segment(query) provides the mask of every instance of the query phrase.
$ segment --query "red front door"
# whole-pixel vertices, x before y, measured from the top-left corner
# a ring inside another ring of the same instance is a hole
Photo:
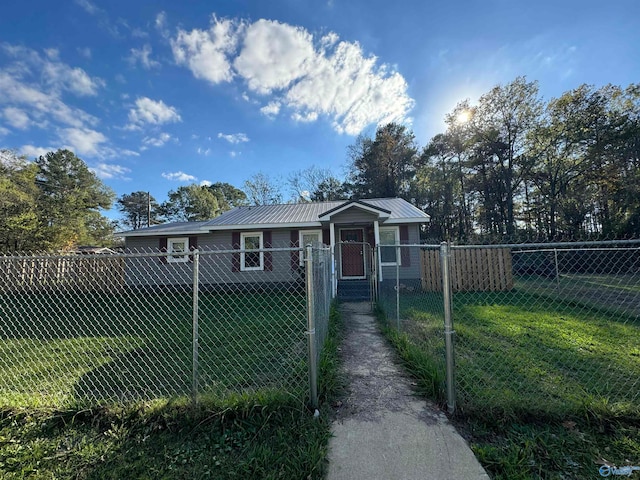
[[[364,251],[364,233],[363,229],[344,229],[340,231],[341,249],[341,272],[343,278],[348,277],[365,278]]]

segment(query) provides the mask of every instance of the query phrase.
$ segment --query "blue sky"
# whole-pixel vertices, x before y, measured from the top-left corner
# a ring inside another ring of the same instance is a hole
[[[394,2],[374,0],[173,2],[169,1],[73,0],[54,2],[37,0],[5,3],[0,18],[0,147],[14,149],[31,157],[62,147],[72,148],[118,195],[147,189],[161,202],[169,190],[188,183],[227,182],[241,188],[245,180],[259,172],[284,181],[290,172],[314,166],[331,169],[341,178],[347,158],[346,150],[359,133],[372,134],[377,124],[393,120],[409,124],[421,146],[444,129],[443,116],[465,97],[473,101],[496,84],[509,82],[521,74],[539,82],[541,93],[547,100],[583,83],[627,85],[640,80],[640,4],[636,0],[603,2],[561,0],[529,2],[499,0],[429,2],[417,0]]]

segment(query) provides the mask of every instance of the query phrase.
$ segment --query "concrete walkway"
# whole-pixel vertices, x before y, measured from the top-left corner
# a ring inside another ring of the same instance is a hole
[[[402,371],[395,354],[378,331],[368,303],[345,303],[341,307],[345,329],[345,336],[341,352],[345,371],[349,384],[349,393],[337,409],[332,428],[333,437],[330,441],[328,480],[389,479],[451,480],[489,479],[465,441],[436,407],[416,397],[411,389],[411,381]]]

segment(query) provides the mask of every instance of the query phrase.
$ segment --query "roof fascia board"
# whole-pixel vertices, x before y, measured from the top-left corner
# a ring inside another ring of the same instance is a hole
[[[320,215],[319,218],[322,221],[329,221],[331,217],[342,212],[351,208],[358,208],[366,211],[370,213],[377,214],[379,218],[388,218],[391,212],[382,208],[371,205],[361,201],[352,200],[354,201],[349,201],[342,205],[327,211]]]
[[[408,218],[390,218],[380,224],[383,225],[393,225],[400,224],[415,223],[419,224],[424,223],[429,223],[431,218],[418,218],[410,217]]]

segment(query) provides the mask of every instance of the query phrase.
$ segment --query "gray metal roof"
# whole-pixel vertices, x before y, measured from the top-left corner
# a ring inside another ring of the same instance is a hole
[[[226,230],[240,228],[317,227],[322,225],[320,217],[327,214],[331,214],[334,210],[340,211],[343,206],[357,208],[361,206],[370,206],[381,212],[390,212],[381,223],[386,225],[404,223],[426,223],[430,217],[422,211],[401,198],[381,198],[352,201],[337,201],[289,204],[236,207],[211,220],[202,222],[184,222],[159,225],[147,228],[123,232],[120,236],[140,236],[194,234],[217,230]]]
[[[156,225],[149,227],[117,233],[116,235],[124,237],[137,236],[152,236],[177,235],[198,234],[203,232],[202,227],[208,223],[208,221],[199,221],[197,222],[178,222]]]
[[[208,222],[206,226],[211,228],[220,227],[255,225],[268,225],[279,226],[309,224],[313,226],[319,225],[320,216],[349,203],[349,201],[331,201],[324,202],[238,207],[224,213]],[[424,223],[430,219],[428,215],[404,200],[399,198],[385,198],[381,199],[369,199],[351,202],[357,208],[359,204],[370,205],[376,209],[391,212],[385,224],[394,223],[399,221],[418,222]]]

